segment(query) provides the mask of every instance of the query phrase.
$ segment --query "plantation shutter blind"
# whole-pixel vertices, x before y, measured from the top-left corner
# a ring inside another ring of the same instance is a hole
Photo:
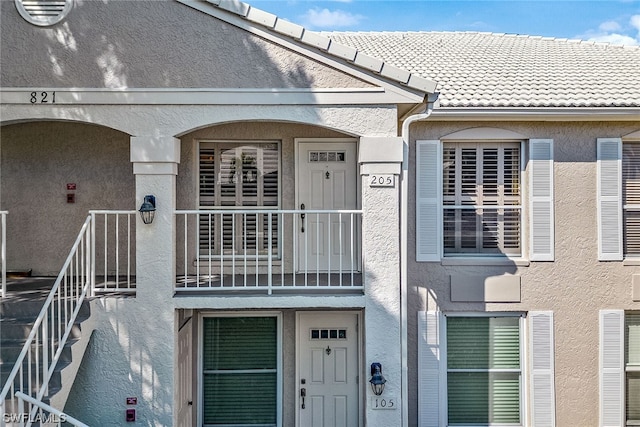
[[[520,412],[520,317],[447,317],[447,367],[448,419],[449,425],[501,424],[517,424],[521,423]]]
[[[528,316],[531,357],[531,375],[530,379],[531,395],[531,410],[532,425],[539,427],[555,427],[555,398],[554,375],[554,344],[553,321],[553,312],[546,312],[530,312]]]
[[[418,346],[419,374],[419,388],[418,392],[419,408],[419,427],[438,427],[440,424],[440,376],[441,372],[440,359],[440,343],[439,330],[442,316],[440,312],[434,311],[418,312],[418,324],[419,342]]]
[[[273,317],[223,317],[219,318],[203,318],[203,401],[204,423],[208,425],[276,425],[277,387],[277,319]]]
[[[624,427],[624,422],[624,359],[624,312],[620,310],[600,310],[600,427]]]
[[[442,233],[440,216],[441,212],[441,164],[442,160],[440,140],[428,140],[426,141],[417,141],[416,158],[416,255],[417,261],[441,261],[441,237]]]
[[[621,138],[598,138],[597,143],[597,167],[598,183],[597,190],[598,212],[598,246],[599,260],[606,261],[618,261],[623,259],[622,214],[621,164],[622,150]]]
[[[535,261],[554,261],[554,192],[553,187],[554,183],[553,176],[553,140],[547,139],[531,139],[529,143],[530,161],[531,166],[530,189],[530,260]]]
[[[626,379],[627,391],[626,395],[627,421],[632,421],[636,425],[640,425],[640,313],[627,313],[625,316],[625,345]]]
[[[260,208],[278,208],[279,176],[279,151],[276,143],[224,143],[202,142],[200,149],[200,206],[206,208],[212,207],[225,208],[255,207]],[[207,255],[226,253],[234,253],[244,255],[259,253],[267,253],[269,232],[269,215],[257,212],[248,214],[201,215],[199,227],[200,254]],[[271,215],[272,250],[277,251],[278,241],[278,215]],[[210,247],[214,252],[208,253]]]
[[[624,246],[624,254],[628,256],[640,256],[640,143],[624,143],[622,146],[622,192],[623,196]]]

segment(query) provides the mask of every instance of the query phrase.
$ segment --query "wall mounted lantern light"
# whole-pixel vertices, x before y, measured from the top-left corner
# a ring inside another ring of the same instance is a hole
[[[139,210],[140,215],[144,224],[151,224],[154,219],[156,208],[156,203],[155,196],[151,195],[144,196],[144,201]]]
[[[375,395],[378,396],[382,395],[385,386],[386,380],[382,374],[382,367],[381,363],[375,362],[371,364],[371,378],[369,381],[371,385],[372,390]]]

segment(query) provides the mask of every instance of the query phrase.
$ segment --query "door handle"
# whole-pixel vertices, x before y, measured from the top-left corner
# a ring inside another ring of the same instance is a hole
[[[304,224],[305,216],[306,216],[305,213],[301,213],[301,218],[302,222],[301,231],[303,234],[305,231],[305,222]],[[301,210],[305,210],[305,205],[303,202],[300,207]]]
[[[301,407],[303,409],[305,409],[305,402],[306,392],[306,388],[301,388],[300,390],[301,402],[302,400]]]

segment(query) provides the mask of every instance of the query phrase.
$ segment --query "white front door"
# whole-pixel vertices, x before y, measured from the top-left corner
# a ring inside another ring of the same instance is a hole
[[[311,211],[357,210],[357,175],[356,142],[301,142],[298,146],[297,170],[298,208]],[[322,213],[309,212],[298,220],[298,257],[297,268],[299,272],[308,271],[359,271],[359,232],[360,217],[354,214]]]
[[[359,423],[359,410],[358,361],[358,315],[354,313],[328,312],[299,313],[298,324],[298,373],[297,377],[298,395],[298,427],[357,427]]]

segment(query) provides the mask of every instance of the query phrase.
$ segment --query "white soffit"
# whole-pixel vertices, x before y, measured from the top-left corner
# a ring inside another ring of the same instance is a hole
[[[419,103],[423,101],[426,94],[435,92],[437,83],[421,76],[394,66],[353,48],[334,41],[329,38],[244,3],[236,0],[175,0],[181,3],[257,35],[291,50],[370,83],[384,88],[385,90],[406,96],[406,100],[398,100],[397,103]]]

